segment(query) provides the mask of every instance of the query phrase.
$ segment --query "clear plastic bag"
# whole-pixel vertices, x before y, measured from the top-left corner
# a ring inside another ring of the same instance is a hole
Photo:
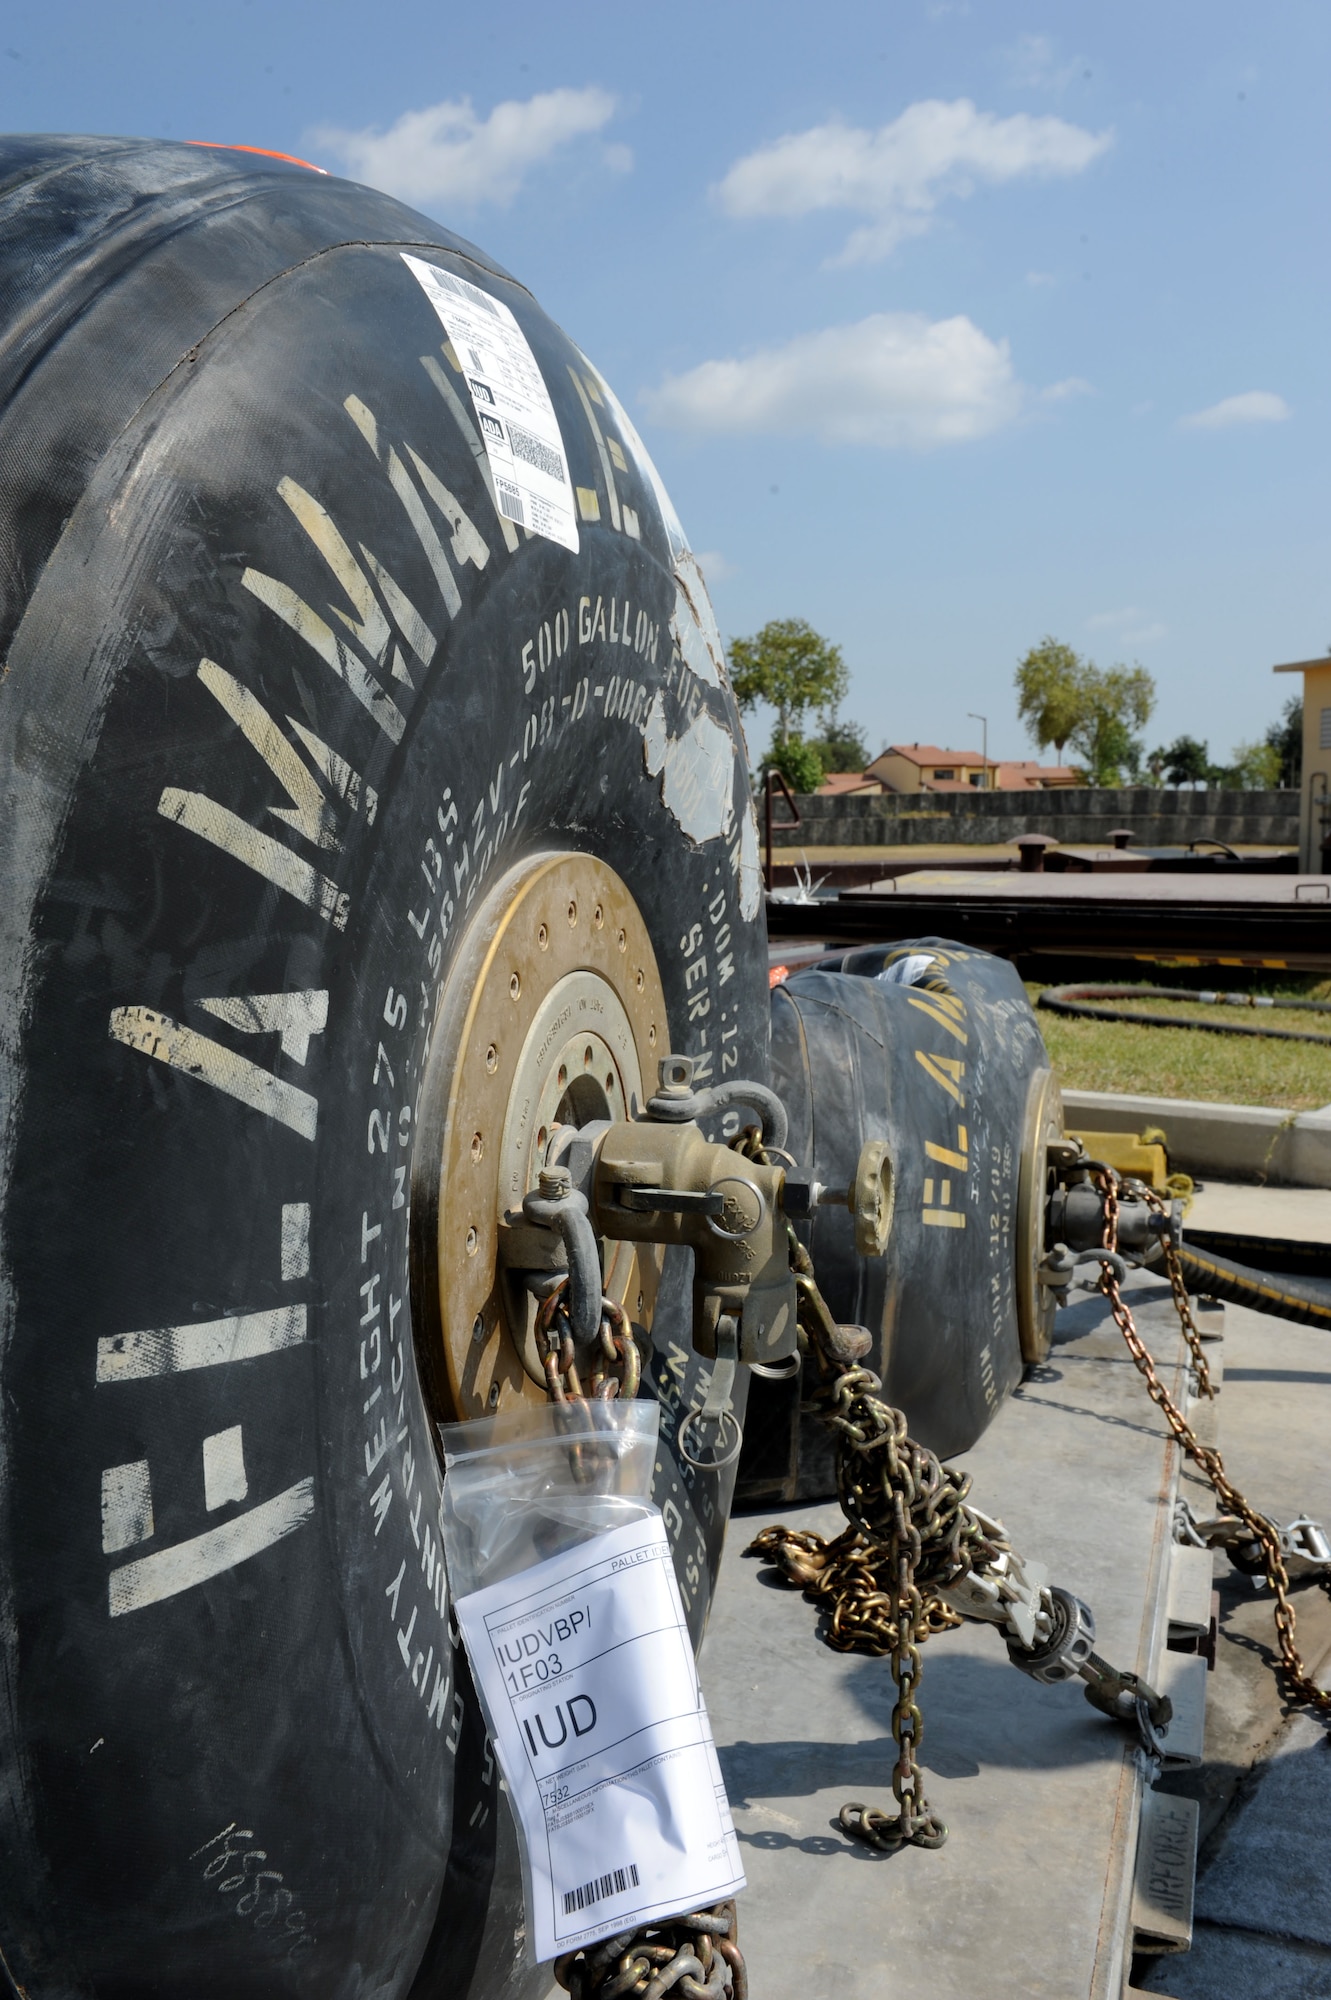
[[[658,1439],[660,1409],[654,1398],[521,1407],[488,1419],[439,1427],[447,1469],[441,1518],[452,1594],[461,1597],[606,1532],[655,1513],[650,1496]]]
[[[661,1513],[649,1498],[657,1451],[659,1405],[646,1399],[574,1402],[441,1429],[447,1464],[441,1520],[455,1613],[513,1810],[521,1854],[529,1955],[540,1962],[682,1909],[701,1907],[736,1893],[744,1879]]]

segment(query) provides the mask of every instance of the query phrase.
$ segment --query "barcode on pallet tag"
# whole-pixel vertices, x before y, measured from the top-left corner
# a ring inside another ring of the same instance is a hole
[[[629,1888],[639,1886],[639,1871],[635,1864],[630,1863],[625,1867],[612,1870],[564,1894],[564,1914],[568,1915],[586,1908],[612,1895],[625,1893]]]
[[[525,518],[522,495],[517,488],[499,478],[495,483],[500,512],[519,525],[525,525]]]

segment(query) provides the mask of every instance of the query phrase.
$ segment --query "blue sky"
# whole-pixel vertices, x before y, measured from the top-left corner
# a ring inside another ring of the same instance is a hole
[[[1329,647],[1327,334],[1330,8],[1295,0],[1260,9],[1232,0],[1029,6],[994,0],[798,5],[782,0],[501,6],[229,0],[227,5],[10,0],[0,31],[6,127],[236,140],[291,151],[384,187],[473,238],[520,276],[603,369],[639,424],[708,573],[723,633],[748,633],[772,616],[803,616],[842,645],[853,675],[848,709],[872,739],[978,743],[968,710],[988,713],[991,753],[1031,755],[1015,717],[1011,677],[1019,655],[1049,631],[1101,662],[1141,660],[1159,685],[1151,743],[1193,732],[1220,758],[1272,721],[1288,688],[1268,667]]]

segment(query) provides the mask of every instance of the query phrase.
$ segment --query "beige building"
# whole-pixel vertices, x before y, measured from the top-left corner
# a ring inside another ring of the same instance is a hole
[[[1046,789],[1077,784],[1079,775],[1069,766],[1042,766],[1032,761],[985,760],[980,752],[951,750],[930,744],[890,745],[868,765],[863,777],[877,780],[884,790],[900,794],[965,791],[971,789],[1008,790]]]
[[[1300,815],[1300,871],[1306,873],[1331,873],[1331,774],[1331,656],[1274,666],[1273,672],[1303,674],[1303,740]]]

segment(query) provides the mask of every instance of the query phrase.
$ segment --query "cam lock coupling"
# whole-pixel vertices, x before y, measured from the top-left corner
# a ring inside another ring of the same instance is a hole
[[[703,1135],[696,1119],[718,1106],[713,1093],[693,1093],[685,1059],[673,1057],[662,1062],[662,1091],[648,1102],[646,1117],[610,1126],[597,1149],[590,1190],[593,1225],[599,1234],[616,1239],[688,1246],[693,1252],[693,1339],[699,1354],[716,1358],[718,1323],[725,1317],[737,1325],[740,1363],[776,1364],[797,1351],[796,1302],[782,1203],[785,1175],[782,1167],[757,1163]],[[769,1121],[768,1093],[764,1087],[728,1086],[725,1101],[752,1101]],[[685,1101],[690,1115],[679,1115]]]
[[[835,1201],[851,1209],[860,1254],[880,1254],[886,1244],[892,1219],[893,1181],[888,1149],[881,1141],[865,1145],[851,1187],[831,1191],[811,1182],[788,1181],[783,1166],[753,1159],[705,1136],[699,1121],[733,1104],[747,1105],[760,1114],[764,1151],[780,1153],[787,1133],[786,1108],[768,1087],[738,1080],[695,1091],[691,1060],[671,1055],[660,1062],[658,1088],[638,1118],[556,1129],[549,1140],[538,1188],[525,1197],[514,1231],[513,1264],[521,1262],[530,1278],[567,1266],[571,1309],[579,1338],[590,1338],[600,1309],[600,1243],[606,1239],[688,1247],[693,1253],[693,1336],[695,1349],[706,1358],[733,1358],[745,1364],[776,1365],[797,1355],[796,1288],[790,1261],[788,1218],[808,1216],[816,1206]]]

